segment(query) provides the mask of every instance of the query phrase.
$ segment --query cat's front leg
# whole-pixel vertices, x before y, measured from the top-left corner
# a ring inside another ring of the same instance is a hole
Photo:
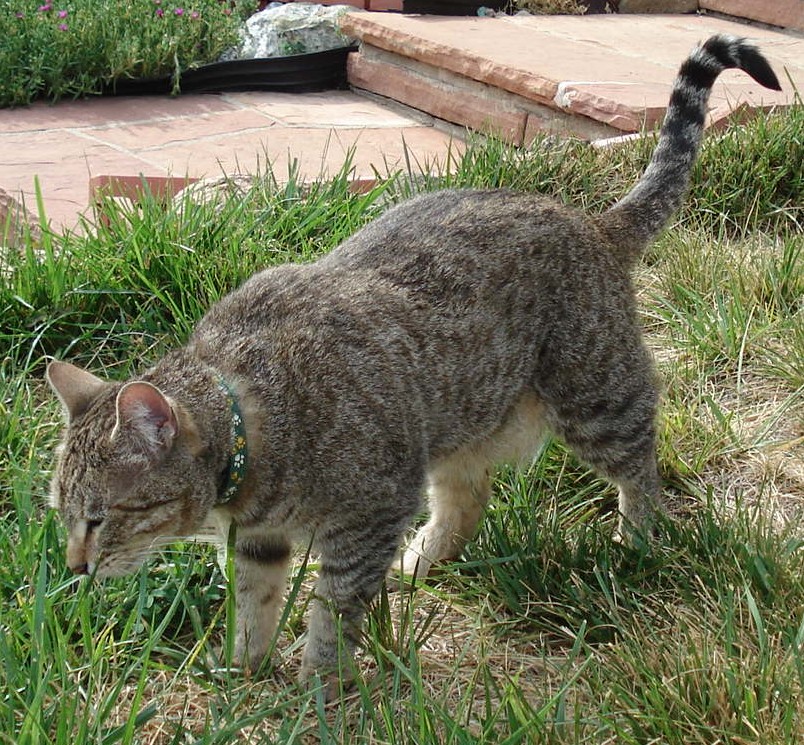
[[[396,553],[402,532],[407,524],[408,514],[401,521],[396,514],[385,521],[382,515],[376,514],[359,526],[341,527],[331,531],[320,543],[321,563],[308,625],[308,637],[303,657],[300,681],[306,685],[317,674],[323,682],[325,699],[330,701],[337,697],[339,688],[348,686],[354,675],[353,652],[358,643],[366,608],[378,591]]]
[[[235,544],[236,617],[237,621],[235,648],[236,663],[248,670],[256,670],[268,651],[276,630],[282,606],[291,545],[284,537],[275,534],[253,533],[237,537]]]

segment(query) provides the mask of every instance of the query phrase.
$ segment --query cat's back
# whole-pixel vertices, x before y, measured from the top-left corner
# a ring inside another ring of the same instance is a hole
[[[460,312],[468,307],[489,304],[507,315],[522,310],[549,313],[549,307],[533,308],[548,298],[554,311],[560,305],[573,305],[581,298],[615,303],[628,301],[629,267],[621,262],[594,218],[543,195],[500,189],[454,189],[423,194],[400,204],[354,234],[320,262],[329,270],[365,271],[420,298],[424,303],[453,304]]]
[[[470,255],[484,256],[511,255],[512,251],[524,248],[534,251],[549,251],[561,235],[566,239],[591,228],[591,222],[581,213],[565,206],[546,196],[503,189],[447,189],[419,195],[398,204],[354,234],[324,259],[327,263],[360,266],[386,265],[396,259],[413,255],[436,256],[443,255],[455,259]]]
[[[499,312],[498,323],[527,312],[523,322],[532,323],[535,313],[545,320],[565,305],[596,298],[627,299],[627,272],[619,263],[592,219],[545,196],[498,189],[480,190],[441,190],[414,197],[394,207],[364,227],[324,257],[311,264],[278,266],[258,273],[211,309],[195,333],[207,337],[239,331],[244,335],[297,335],[304,327],[311,333],[322,326],[369,326],[381,318],[413,321],[420,312],[435,322],[432,312],[465,313],[484,307]]]
[[[496,426],[526,381],[532,380],[540,365],[562,370],[604,338],[615,340],[631,333],[633,301],[626,273],[607,250],[592,220],[545,197],[509,191],[441,191],[408,200],[364,227],[328,255],[311,264],[279,266],[260,272],[215,305],[199,325],[191,342],[195,355],[248,379],[263,392],[297,402],[296,417],[312,416],[309,435],[316,429],[347,431],[357,419],[342,412],[357,411],[378,425],[373,438],[413,429],[424,420],[431,447],[447,447],[470,435],[454,423],[464,422],[484,432]]]
[[[329,267],[317,262],[309,264],[289,264],[262,270],[215,304],[198,324],[189,342],[194,353],[214,364],[218,362],[249,377],[257,375],[292,377],[296,387],[309,383],[316,378],[348,378],[350,370],[366,379],[388,373],[386,367],[402,358],[408,359],[417,327],[409,322],[409,306],[396,287],[365,270]]]

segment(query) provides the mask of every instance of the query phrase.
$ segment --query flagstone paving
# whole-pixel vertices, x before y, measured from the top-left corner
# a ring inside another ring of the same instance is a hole
[[[190,94],[174,98],[152,96],[90,99],[53,105],[41,103],[22,109],[0,110],[0,189],[22,197],[28,210],[36,211],[35,182],[39,183],[47,216],[54,227],[73,228],[89,204],[89,179],[100,175],[135,176],[214,177],[223,174],[264,172],[269,166],[279,180],[285,179],[292,166],[303,179],[336,174],[349,158],[356,178],[365,178],[404,166],[405,148],[422,163],[432,164],[443,159],[451,147],[460,146],[446,133],[436,128],[428,117],[414,117],[345,90],[298,95],[285,93]]]
[[[102,177],[215,177],[223,173],[254,173],[270,167],[281,182],[292,167],[302,179],[336,174],[348,160],[354,179],[366,179],[404,166],[409,158],[424,169],[445,161],[463,146],[457,129],[442,126],[441,119],[483,130],[496,128],[513,142],[526,142],[538,131],[557,131],[593,139],[651,124],[661,116],[675,70],[692,45],[712,32],[727,31],[755,38],[778,72],[785,90],[779,96],[757,87],[739,73],[728,73],[714,95],[712,115],[718,119],[738,104],[750,106],[789,105],[796,87],[804,91],[804,41],[799,35],[702,16],[609,16],[514,18],[445,18],[362,12],[348,15],[347,27],[364,40],[362,51],[349,62],[352,84],[383,95],[370,97],[352,90],[299,94],[266,92],[101,98],[0,110],[0,190],[23,199],[29,210],[36,212],[36,183],[41,191],[45,212],[55,229],[74,228],[91,203],[90,184]],[[404,57],[409,68],[385,69],[393,85],[383,87],[382,64],[398,63]],[[418,77],[423,67],[438,83],[426,90]]]

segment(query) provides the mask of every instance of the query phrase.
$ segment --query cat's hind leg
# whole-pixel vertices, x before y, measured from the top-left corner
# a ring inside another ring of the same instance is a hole
[[[490,462],[474,448],[467,448],[437,462],[429,471],[427,492],[430,515],[427,522],[417,532],[396,563],[394,569],[402,576],[424,577],[428,574],[433,564],[457,559],[468,541],[473,537],[490,495]]]
[[[599,384],[592,396],[572,398],[547,407],[550,428],[584,461],[593,467],[598,473],[618,486],[620,520],[617,537],[624,538],[634,532],[646,534],[650,532],[657,513],[662,510],[661,484],[657,466],[655,421],[658,394],[649,366],[633,367],[627,381],[613,375],[609,377],[611,385]]]
[[[544,429],[544,406],[536,394],[528,393],[521,396],[512,407],[505,419],[491,435],[480,441],[454,451],[430,464],[428,475],[428,500],[430,515],[426,524],[419,529],[394,567],[401,576],[425,577],[435,563],[457,559],[467,543],[474,535],[491,493],[491,471],[496,464],[505,462],[518,463],[533,457],[543,441]]]

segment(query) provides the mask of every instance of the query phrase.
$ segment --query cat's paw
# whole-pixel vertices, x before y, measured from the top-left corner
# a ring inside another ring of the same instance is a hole
[[[658,539],[659,535],[658,527],[656,523],[656,515],[652,513],[639,516],[638,522],[629,519],[621,518],[612,536],[612,542],[632,548],[637,548],[642,545],[650,543]]]
[[[417,532],[408,545],[401,553],[390,569],[389,575],[403,578],[408,585],[415,585],[416,579],[423,579],[430,575],[438,564],[454,560],[460,555],[463,545],[462,539],[458,539],[451,528],[437,523],[428,523]]]
[[[302,665],[298,678],[298,683],[306,690],[312,692],[321,689],[325,703],[331,703],[338,700],[354,683],[354,676],[345,672],[340,675],[335,671],[326,668],[318,669],[306,661]]]
[[[298,681],[302,688],[312,693],[320,689],[325,703],[329,704],[337,701],[342,693],[348,686],[343,684],[337,673],[332,673],[322,676],[314,672],[310,674],[306,674],[302,672],[299,677]]]
[[[410,549],[401,554],[388,571],[388,580],[385,585],[389,591],[407,591],[415,588],[418,580],[426,578],[431,572],[433,568],[432,561]]]
[[[231,667],[240,670],[246,675],[250,675],[256,672],[261,666],[267,654],[267,649],[259,648],[252,645],[248,645],[239,640],[236,642]]]

